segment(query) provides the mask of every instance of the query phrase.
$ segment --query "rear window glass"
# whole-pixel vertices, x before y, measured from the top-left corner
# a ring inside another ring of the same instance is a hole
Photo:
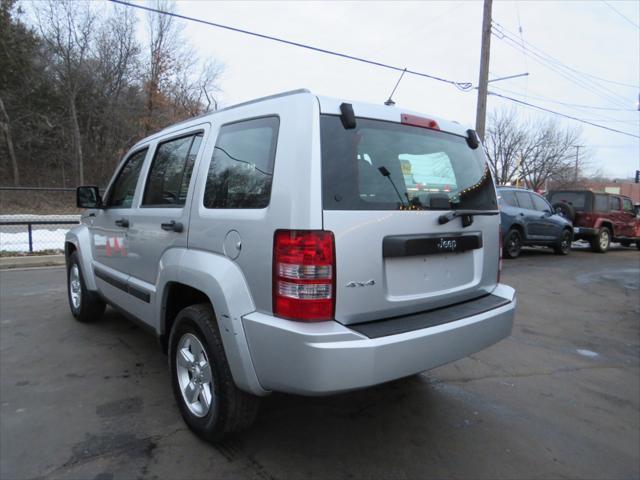
[[[608,197],[605,195],[596,195],[595,198],[594,210],[598,212],[605,212],[609,210],[608,201]]]
[[[541,197],[535,194],[531,194],[534,204],[536,210],[541,211],[545,211],[549,210],[550,212],[550,208],[546,201]]]
[[[617,210],[615,211],[621,210],[621,202],[620,198],[616,197],[610,197],[610,209],[613,210]]]
[[[550,195],[549,198],[550,203],[564,202],[572,205],[576,211],[583,211],[588,210],[587,205],[587,200],[588,194],[580,192],[555,192]]]
[[[498,192],[498,195],[500,199],[502,204],[505,205],[516,207],[518,207],[518,204],[516,200],[514,192],[509,190],[503,190]]]
[[[323,190],[324,209],[332,210],[464,209],[495,209],[497,205],[494,185],[485,161],[482,149],[471,150],[463,137],[442,132],[390,122],[358,118],[356,129],[346,130],[337,116],[321,115],[321,126]]]
[[[264,117],[226,125],[221,128],[213,153],[207,178],[203,202],[204,206],[211,209],[224,208],[264,208],[269,204],[279,124],[279,117]]]
[[[532,201],[531,196],[528,192],[515,192],[518,202],[521,208],[532,210],[534,209],[534,206]]]

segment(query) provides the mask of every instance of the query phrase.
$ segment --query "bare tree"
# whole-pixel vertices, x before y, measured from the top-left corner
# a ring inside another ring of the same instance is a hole
[[[79,92],[88,57],[90,53],[95,15],[90,9],[88,3],[77,2],[70,0],[50,0],[46,3],[37,4],[36,11],[37,22],[42,38],[54,57],[53,72],[62,89],[66,93],[73,140],[73,146],[78,172],[78,179],[80,184],[84,184],[84,162],[77,104]]]
[[[538,190],[543,188],[548,180],[554,177],[566,177],[569,172],[574,173],[576,168],[573,159],[574,147],[580,140],[581,132],[579,128],[562,127],[555,119],[540,123],[532,129],[526,146],[522,152],[521,168],[523,176],[531,189]]]
[[[574,176],[577,168],[582,168],[586,154],[577,167],[574,160],[575,146],[581,143],[581,129],[565,127],[553,119],[532,121],[518,118],[518,110],[502,110],[490,115],[486,146],[490,164],[498,183],[505,184],[520,180],[524,180],[528,187],[535,190],[543,189],[547,182],[552,179],[565,182],[569,176]]]
[[[7,146],[12,168],[14,185],[16,187],[20,185],[20,179],[17,158],[15,152],[12,134],[10,125],[11,125],[10,119],[4,105],[2,98],[0,98],[0,130],[2,130]]]
[[[164,93],[175,71],[179,55],[181,41],[179,27],[172,16],[151,12],[148,15],[149,41],[149,60],[146,78],[147,113],[144,125],[145,135],[157,127],[158,121],[153,118],[158,115],[158,111],[167,104]],[[155,5],[156,9],[173,13],[175,9],[175,2],[168,0],[156,0]]]
[[[500,110],[490,114],[485,143],[490,165],[497,183],[503,185],[515,181],[519,175],[519,166],[521,159],[521,154],[527,142],[528,134],[525,124],[518,123],[517,110]]]

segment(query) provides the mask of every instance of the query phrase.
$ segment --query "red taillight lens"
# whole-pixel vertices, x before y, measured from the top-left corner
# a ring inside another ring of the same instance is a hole
[[[335,258],[334,237],[332,232],[324,231],[289,230],[277,230],[274,237],[273,268],[273,310],[275,315],[292,320],[307,321],[320,321],[332,319],[334,315],[335,299]]]
[[[501,277],[501,273],[503,265],[503,242],[502,229],[500,224],[499,229],[499,259],[498,264],[497,283],[500,283]]]

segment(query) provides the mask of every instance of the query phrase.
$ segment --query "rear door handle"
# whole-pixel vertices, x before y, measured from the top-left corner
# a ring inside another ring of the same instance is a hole
[[[183,224],[179,222],[175,222],[173,219],[172,221],[165,223],[161,223],[161,228],[166,231],[172,231],[177,232],[179,233],[183,231]]]
[[[129,222],[127,219],[123,218],[115,221],[115,225],[116,225],[120,227],[127,228],[129,227]]]

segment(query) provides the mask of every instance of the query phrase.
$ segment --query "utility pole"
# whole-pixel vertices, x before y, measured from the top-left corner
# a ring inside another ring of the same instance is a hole
[[[577,145],[573,145],[576,149],[575,165],[574,178],[574,184],[577,184],[578,180],[579,157],[579,149],[585,146]]]
[[[485,132],[486,112],[488,84],[490,53],[491,25],[491,20],[492,0],[484,0],[482,34],[481,54],[480,69],[478,85],[477,110],[476,117],[476,132],[484,143]]]

